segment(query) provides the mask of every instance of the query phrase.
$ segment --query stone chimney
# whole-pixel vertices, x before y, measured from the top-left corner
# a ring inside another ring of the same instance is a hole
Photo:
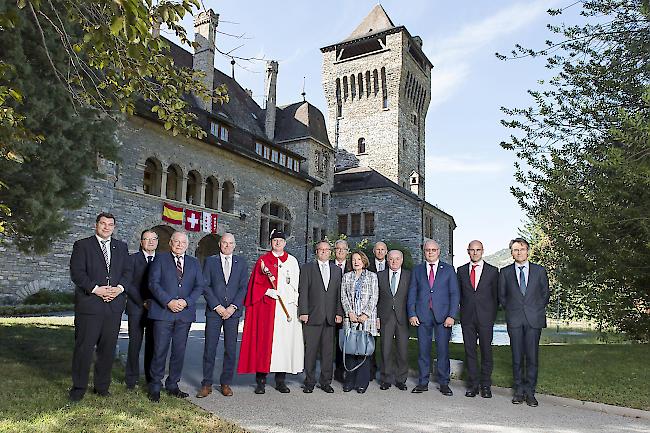
[[[273,60],[267,62],[265,82],[265,106],[266,110],[265,125],[265,133],[271,142],[274,138],[274,134],[276,117],[276,89],[278,69],[278,62]]]
[[[202,80],[207,89],[214,90],[214,69],[215,47],[216,27],[217,29],[219,15],[214,13],[212,9],[200,13],[194,18],[195,36],[195,43],[199,45],[195,50],[193,58],[193,68],[198,71],[202,71],[205,75]],[[212,100],[206,101],[198,97],[200,107],[207,111],[212,111]]]

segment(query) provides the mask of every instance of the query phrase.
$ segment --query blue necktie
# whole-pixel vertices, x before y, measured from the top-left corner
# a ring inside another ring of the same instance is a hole
[[[522,294],[523,295],[527,294],[526,293],[526,283],[524,271],[525,266],[519,266],[520,273],[519,278],[519,287]]]

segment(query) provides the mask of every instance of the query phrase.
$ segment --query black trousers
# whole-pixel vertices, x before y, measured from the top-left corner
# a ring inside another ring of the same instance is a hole
[[[276,385],[283,384],[285,383],[286,379],[286,372],[277,372],[273,375],[275,376],[275,381]],[[256,372],[256,381],[257,383],[266,384],[266,381],[267,373]]]
[[[341,377],[344,377],[345,371],[343,361],[343,354],[340,348],[339,341],[339,332],[342,328],[342,324],[337,324],[334,331],[335,337],[334,335],[335,341],[335,373]]]
[[[345,366],[350,370],[361,364],[361,366],[354,371],[346,371],[345,382],[346,386],[353,388],[367,388],[371,379],[370,374],[370,357],[355,355],[349,355],[345,354]]]
[[[534,395],[538,376],[538,350],[541,333],[541,328],[533,328],[527,324],[519,326],[507,326],[510,342],[512,354],[513,380],[515,393],[522,394]]]
[[[467,370],[467,378],[466,382],[469,389],[475,389],[481,386],[491,386],[491,376],[493,369],[492,340],[493,338],[493,323],[482,324],[475,320],[468,319],[461,322],[461,327],[463,336],[465,356],[465,366]],[[477,344],[477,338],[479,344],[481,357],[480,372],[478,367]]]
[[[407,322],[400,325],[395,317],[381,321],[381,331],[380,336],[381,346],[382,366],[380,380],[387,383],[405,383],[408,375],[408,351],[409,331]]]
[[[121,313],[116,313],[106,308],[106,312],[102,314],[86,314],[76,313],[74,321],[75,325],[75,343],[72,362],[72,392],[84,394],[88,386],[90,368],[94,354],[96,355],[94,373],[94,388],[100,392],[108,391],[111,381],[111,372],[121,321]]]
[[[321,356],[321,368],[319,382],[322,386],[331,384],[333,373],[333,355],[334,333],[335,327],[325,323],[321,325],[303,325],[303,333],[305,344],[305,385],[313,386],[316,382],[316,363],[319,351]]]
[[[131,312],[128,316],[128,327],[129,339],[127,359],[125,371],[125,381],[127,386],[134,386],[138,381],[140,374],[140,363],[139,361],[142,344],[144,338],[144,373],[147,384],[151,381],[150,370],[153,354],[153,323],[147,316],[147,310],[138,312]]]

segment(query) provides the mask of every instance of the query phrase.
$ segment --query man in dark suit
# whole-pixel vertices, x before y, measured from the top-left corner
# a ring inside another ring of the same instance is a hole
[[[475,397],[479,392],[479,382],[480,384],[480,395],[484,398],[491,398],[491,376],[493,368],[492,343],[494,323],[498,304],[498,269],[482,260],[483,245],[479,240],[474,240],[469,243],[467,250],[471,261],[457,269],[458,281],[461,293],[460,304],[461,321],[467,370],[467,386],[466,397]],[[481,353],[480,381],[477,365],[477,337],[479,342]]]
[[[513,404],[520,404],[525,400],[528,405],[534,407],[538,405],[535,395],[535,391],[538,374],[538,348],[542,328],[546,328],[546,307],[549,301],[550,293],[547,273],[544,267],[528,261],[529,244],[525,239],[517,238],[510,242],[509,246],[515,263],[501,269],[499,280],[499,301],[506,311],[506,319],[512,354],[512,359],[514,386]]]
[[[428,240],[423,246],[425,262],[418,264],[412,272],[408,295],[407,308],[410,324],[417,327],[419,354],[418,358],[419,376],[418,384],[411,392],[420,393],[428,390],[432,337],[435,333],[437,361],[436,369],[440,392],[446,396],[454,395],[449,386],[450,375],[449,342],[452,327],[459,308],[459,292],[457,276],[452,266],[439,260],[440,248],[436,241]]]
[[[204,294],[206,301],[206,315],[205,338],[203,360],[203,377],[200,390],[195,397],[200,398],[208,396],[212,391],[215,361],[216,354],[222,327],[224,335],[224,357],[220,379],[220,389],[223,396],[233,396],[231,385],[234,373],[239,319],[242,315],[244,299],[247,291],[248,279],[248,270],[245,258],[233,254],[236,244],[234,236],[230,233],[225,233],[219,241],[220,254],[206,258],[204,265],[203,272],[206,282]]]
[[[169,373],[165,382],[165,388],[169,395],[185,399],[189,395],[177,387],[181,377],[187,340],[191,324],[196,320],[196,302],[203,292],[205,284],[198,259],[185,254],[188,246],[188,236],[182,232],[173,232],[170,241],[171,252],[159,254],[152,264],[149,274],[149,285],[153,298],[149,311],[149,317],[154,323],[154,353],[151,365],[151,381],[149,385],[149,397],[151,401],[158,402],[160,397],[161,382],[165,372],[165,363],[171,342],[171,352],[169,364]]]
[[[351,264],[347,258],[349,251],[349,247],[347,241],[339,238],[334,244],[335,250],[335,258],[331,262],[341,270],[342,275],[352,270]],[[336,353],[335,358],[335,364],[334,379],[342,383],[345,381],[345,369],[343,363],[343,355],[339,345],[339,331],[343,325],[338,323],[335,330],[335,349]]]
[[[405,382],[408,374],[408,352],[409,328],[406,305],[408,290],[410,282],[410,271],[402,269],[403,259],[403,253],[398,250],[392,250],[387,255],[388,268],[378,273],[379,298],[378,303],[378,315],[380,326],[380,333],[382,364],[380,384],[380,389],[385,390],[389,389],[393,381],[399,390],[407,390]],[[396,350],[393,350],[393,340],[395,340]]]
[[[321,389],[327,393],[334,393],[331,383],[333,375],[333,349],[336,324],[342,323],[343,312],[341,302],[341,284],[342,276],[341,269],[329,261],[331,250],[328,242],[322,241],[316,245],[316,261],[308,263],[302,266],[300,271],[298,309],[299,318],[303,323],[303,334],[305,342],[305,378],[303,392],[312,394],[316,381],[315,371],[318,354],[321,353],[321,369],[319,382]]]
[[[70,260],[70,272],[72,281],[75,285],[75,343],[72,364],[72,387],[69,392],[69,400],[80,401],[87,390],[90,366],[95,352],[96,355],[94,377],[94,392],[101,396],[109,396],[109,388],[111,381],[111,371],[122,315],[126,304],[125,287],[129,286],[129,273],[128,249],[125,243],[111,237],[115,228],[115,217],[109,213],[101,213],[96,217],[95,234],[75,242]]]
[[[150,367],[153,354],[153,326],[148,317],[147,311],[152,297],[149,287],[148,273],[150,263],[155,259],[155,252],[158,245],[158,237],[156,233],[150,230],[146,230],[141,233],[140,250],[130,256],[130,264],[131,274],[130,283],[127,289],[127,306],[129,342],[125,373],[125,381],[127,389],[134,389],[139,377],[139,356],[144,335],[144,372],[147,385],[150,381]]]

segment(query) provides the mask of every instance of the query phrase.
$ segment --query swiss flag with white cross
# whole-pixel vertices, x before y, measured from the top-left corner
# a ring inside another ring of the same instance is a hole
[[[201,229],[202,211],[197,211],[186,209],[185,212],[185,229],[188,231],[200,231]]]

